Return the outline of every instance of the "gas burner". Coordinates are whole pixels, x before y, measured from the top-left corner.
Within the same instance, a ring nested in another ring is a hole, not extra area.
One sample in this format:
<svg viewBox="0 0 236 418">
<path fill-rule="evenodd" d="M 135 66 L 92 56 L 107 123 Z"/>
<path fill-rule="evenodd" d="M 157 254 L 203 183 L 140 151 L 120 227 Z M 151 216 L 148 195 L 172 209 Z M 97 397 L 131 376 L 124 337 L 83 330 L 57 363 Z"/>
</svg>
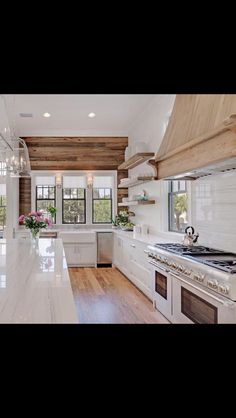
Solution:
<svg viewBox="0 0 236 418">
<path fill-rule="evenodd" d="M 175 253 L 182 255 L 205 255 L 209 254 L 214 255 L 220 255 L 227 254 L 223 251 L 214 249 L 202 246 L 187 246 L 180 244 L 169 243 L 163 244 L 158 244 L 158 242 L 155 246 L 166 250 Z"/>
</svg>

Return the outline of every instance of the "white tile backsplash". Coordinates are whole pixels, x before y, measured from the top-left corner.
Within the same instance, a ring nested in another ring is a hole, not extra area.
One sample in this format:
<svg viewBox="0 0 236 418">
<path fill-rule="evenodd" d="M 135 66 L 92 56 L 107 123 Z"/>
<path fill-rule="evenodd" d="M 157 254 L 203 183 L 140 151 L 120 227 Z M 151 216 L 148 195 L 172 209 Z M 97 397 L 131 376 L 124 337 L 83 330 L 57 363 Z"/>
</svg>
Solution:
<svg viewBox="0 0 236 418">
<path fill-rule="evenodd" d="M 236 172 L 229 172 L 211 176 L 196 180 L 192 184 L 192 222 L 200 236 L 199 241 L 200 244 L 207 245 L 225 250 L 236 252 Z"/>
</svg>

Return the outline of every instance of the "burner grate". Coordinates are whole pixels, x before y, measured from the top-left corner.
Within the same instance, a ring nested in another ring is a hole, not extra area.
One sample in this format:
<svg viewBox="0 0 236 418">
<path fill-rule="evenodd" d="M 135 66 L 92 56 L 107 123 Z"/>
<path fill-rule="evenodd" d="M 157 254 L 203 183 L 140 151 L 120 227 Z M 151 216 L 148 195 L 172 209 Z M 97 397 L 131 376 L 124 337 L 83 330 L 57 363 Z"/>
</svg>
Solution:
<svg viewBox="0 0 236 418">
<path fill-rule="evenodd" d="M 182 255 L 197 255 L 210 254 L 212 255 L 225 254 L 225 252 L 220 250 L 213 249 L 208 247 L 200 246 L 187 246 L 180 244 L 167 243 L 165 244 L 160 244 L 156 243 L 155 246 L 166 250 L 175 253 Z"/>
</svg>

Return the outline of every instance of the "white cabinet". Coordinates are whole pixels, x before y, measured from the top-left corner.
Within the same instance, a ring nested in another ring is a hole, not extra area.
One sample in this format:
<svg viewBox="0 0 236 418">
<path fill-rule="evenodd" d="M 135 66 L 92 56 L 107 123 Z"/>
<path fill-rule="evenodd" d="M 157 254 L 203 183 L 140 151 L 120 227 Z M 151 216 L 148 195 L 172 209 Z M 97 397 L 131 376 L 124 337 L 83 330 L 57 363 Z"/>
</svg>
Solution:
<svg viewBox="0 0 236 418">
<path fill-rule="evenodd" d="M 95 267 L 96 265 L 96 244 L 94 243 L 87 243 L 89 244 L 83 243 L 63 243 L 66 258 L 68 267 L 91 266 Z"/>
<path fill-rule="evenodd" d="M 147 244 L 128 238 L 114 234 L 114 253 L 113 264 L 123 272 L 137 287 L 151 299 L 152 299 L 152 279 L 150 266 L 147 261 L 147 257 L 144 251 L 147 246 Z"/>
<path fill-rule="evenodd" d="M 62 239 L 66 258 L 68 267 L 84 267 L 89 266 L 96 267 L 97 259 L 97 250 L 96 233 L 93 231 L 88 231 L 84 232 L 78 231 L 59 231 L 58 237 Z"/>
<path fill-rule="evenodd" d="M 113 245 L 113 264 L 116 266 L 120 269 L 122 268 L 123 260 L 123 239 L 116 234 L 114 234 Z"/>
</svg>

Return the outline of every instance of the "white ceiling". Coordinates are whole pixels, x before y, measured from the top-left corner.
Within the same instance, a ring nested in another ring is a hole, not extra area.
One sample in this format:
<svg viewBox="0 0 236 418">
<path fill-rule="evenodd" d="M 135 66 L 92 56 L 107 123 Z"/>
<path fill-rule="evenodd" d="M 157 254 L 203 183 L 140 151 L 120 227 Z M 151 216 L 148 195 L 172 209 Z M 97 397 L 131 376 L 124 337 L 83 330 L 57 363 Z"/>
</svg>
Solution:
<svg viewBox="0 0 236 418">
<path fill-rule="evenodd" d="M 16 133 L 20 136 L 55 136 L 92 135 L 96 136 L 107 135 L 128 135 L 129 128 L 156 95 L 5 95 L 7 106 L 7 112 L 10 123 L 15 127 Z M 33 118 L 21 118 L 18 113 L 33 113 Z M 44 112 L 48 112 L 52 115 L 49 119 L 42 116 Z M 87 116 L 90 112 L 94 112 L 97 116 L 91 119 Z"/>
</svg>

